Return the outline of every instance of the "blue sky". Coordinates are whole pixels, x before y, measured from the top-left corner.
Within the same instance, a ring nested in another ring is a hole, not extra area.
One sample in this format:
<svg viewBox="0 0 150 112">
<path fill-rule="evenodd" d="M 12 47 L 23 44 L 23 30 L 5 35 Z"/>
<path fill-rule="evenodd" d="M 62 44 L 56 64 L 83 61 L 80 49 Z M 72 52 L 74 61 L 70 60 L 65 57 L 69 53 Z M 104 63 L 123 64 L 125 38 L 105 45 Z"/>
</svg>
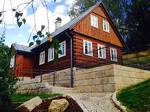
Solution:
<svg viewBox="0 0 150 112">
<path fill-rule="evenodd" d="M 7 12 L 5 13 L 4 14 L 4 18 L 6 25 L 5 24 L 6 29 L 6 33 L 5 44 L 7 44 L 9 46 L 13 43 L 23 44 L 24 45 L 28 45 L 29 43 L 28 39 L 29 41 L 30 34 L 34 35 L 36 33 L 34 25 L 35 25 L 34 19 L 34 15 L 32 12 L 32 8 L 30 4 L 27 8 L 26 7 L 23 11 L 23 17 L 26 18 L 27 21 L 25 25 L 23 25 L 19 28 L 16 23 L 16 18 L 14 17 L 15 13 L 11 11 L 10 11 L 12 7 L 16 9 L 17 5 L 27 2 L 31 0 L 1 0 L 2 1 L 0 5 L 0 12 L 3 8 L 3 2 L 5 1 L 4 10 Z M 57 17 L 61 17 L 62 19 L 62 25 L 63 25 L 70 21 L 70 18 L 67 13 L 68 9 L 71 7 L 75 0 L 57 0 L 57 2 L 56 3 L 51 0 L 45 0 L 48 6 L 49 23 L 50 31 L 51 32 L 53 32 L 55 28 L 55 23 L 54 25 L 55 20 Z M 47 14 L 47 9 L 42 4 L 43 0 L 34 0 L 34 5 L 36 20 L 36 29 L 39 30 L 41 25 L 45 25 L 47 29 L 48 23 L 46 18 L 47 18 L 46 12 Z M 0 33 L 2 34 L 4 30 L 2 23 L 0 26 Z M 17 9 L 21 10 L 27 5 L 22 5 Z M 32 41 L 32 37 L 31 35 L 30 41 Z M 46 28 L 45 32 L 48 31 Z M 10 5 L 11 4 L 13 5 Z"/>
</svg>

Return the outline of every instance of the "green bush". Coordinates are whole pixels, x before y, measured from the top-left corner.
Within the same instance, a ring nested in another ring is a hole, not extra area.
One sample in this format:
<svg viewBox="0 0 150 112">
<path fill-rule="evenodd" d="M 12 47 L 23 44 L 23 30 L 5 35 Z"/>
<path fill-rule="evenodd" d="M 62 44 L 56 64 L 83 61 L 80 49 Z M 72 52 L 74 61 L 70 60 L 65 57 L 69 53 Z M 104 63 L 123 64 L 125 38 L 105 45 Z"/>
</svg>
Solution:
<svg viewBox="0 0 150 112">
<path fill-rule="evenodd" d="M 5 44 L 0 44 L 0 105 L 4 108 L 5 112 L 9 112 L 11 111 L 10 108 L 7 107 L 10 107 L 11 103 L 11 97 L 10 97 L 15 91 L 14 85 L 16 84 L 17 80 L 17 79 L 12 73 L 10 70 L 10 64 L 11 54 L 12 54 L 10 49 L 8 49 L 10 48 L 4 45 Z"/>
</svg>

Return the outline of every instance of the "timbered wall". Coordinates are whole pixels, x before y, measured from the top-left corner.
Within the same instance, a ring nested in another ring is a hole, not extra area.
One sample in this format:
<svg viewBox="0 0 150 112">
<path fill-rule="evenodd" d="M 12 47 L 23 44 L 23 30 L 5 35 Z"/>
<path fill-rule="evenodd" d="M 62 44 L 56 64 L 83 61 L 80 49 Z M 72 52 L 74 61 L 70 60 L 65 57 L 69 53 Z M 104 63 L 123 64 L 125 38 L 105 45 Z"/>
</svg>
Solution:
<svg viewBox="0 0 150 112">
<path fill-rule="evenodd" d="M 103 42 L 101 42 L 98 40 L 97 40 L 90 38 L 85 37 L 83 36 L 77 35 L 73 38 L 74 42 L 74 49 L 73 47 L 74 51 L 74 63 L 75 67 L 92 67 L 99 66 L 107 64 L 116 63 L 121 64 L 122 62 L 122 55 L 121 48 L 119 47 L 114 46 Z M 93 52 L 93 56 L 88 56 L 84 54 L 83 53 L 83 40 L 87 40 L 92 42 Z M 98 50 L 97 45 L 100 44 L 107 46 L 106 47 L 106 59 L 102 59 L 98 58 Z M 116 48 L 117 50 L 118 55 L 117 57 L 118 61 L 116 62 L 112 62 L 110 58 L 110 48 Z"/>
<path fill-rule="evenodd" d="M 46 71 L 43 73 L 48 73 L 52 71 L 56 71 L 68 68 L 70 67 L 70 41 L 71 40 L 67 39 L 67 37 L 62 37 L 64 38 L 60 39 L 60 42 L 64 41 L 65 39 L 66 43 L 66 49 L 67 47 L 66 52 L 66 56 L 59 58 L 58 58 L 56 62 L 52 61 L 48 62 L 48 49 L 50 48 L 50 44 L 52 43 L 48 43 L 42 46 L 37 50 L 33 51 L 36 53 L 35 58 L 35 66 L 36 64 L 35 68 L 36 70 L 40 70 L 39 74 L 42 74 L 42 71 Z M 39 65 L 39 60 L 40 52 L 43 52 L 41 51 L 45 51 L 45 63 L 41 65 Z"/>
<path fill-rule="evenodd" d="M 17 54 L 16 56 L 15 65 L 15 73 L 17 77 L 24 77 L 22 76 L 27 77 L 32 77 L 33 75 L 32 71 L 33 69 L 34 64 L 33 61 L 32 56 L 29 56 L 21 54 Z"/>
<path fill-rule="evenodd" d="M 108 16 L 101 7 L 96 7 L 93 11 L 82 19 L 79 23 L 75 25 L 74 30 L 74 31 L 90 36 L 94 38 L 102 40 L 106 42 L 109 42 L 115 45 L 122 47 L 122 45 L 116 32 L 115 33 L 115 28 L 113 28 L 113 26 L 110 21 L 110 18 Z M 98 18 L 98 28 L 92 27 L 91 24 L 91 17 L 90 19 L 91 14 L 97 16 Z M 103 30 L 103 19 L 106 19 L 109 23 L 110 31 L 109 33 L 104 31 Z"/>
</svg>

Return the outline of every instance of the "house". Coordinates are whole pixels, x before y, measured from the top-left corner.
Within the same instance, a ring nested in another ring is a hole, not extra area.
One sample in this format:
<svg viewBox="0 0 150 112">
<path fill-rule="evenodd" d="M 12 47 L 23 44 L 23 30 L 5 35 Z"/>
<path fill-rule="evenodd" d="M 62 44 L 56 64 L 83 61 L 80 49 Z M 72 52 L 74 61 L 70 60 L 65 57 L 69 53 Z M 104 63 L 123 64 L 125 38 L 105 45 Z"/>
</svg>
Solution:
<svg viewBox="0 0 150 112">
<path fill-rule="evenodd" d="M 60 26 L 61 22 L 61 18 L 58 18 L 55 24 L 56 26 L 56 31 L 51 34 L 52 36 L 60 41 L 60 44 L 59 42 L 61 52 L 58 56 L 58 59 L 56 63 L 53 62 L 55 49 L 50 47 L 51 46 L 51 42 L 50 42 L 48 37 L 47 37 L 42 40 L 40 45 L 36 45 L 31 47 L 27 47 L 22 45 L 14 44 L 11 45 L 15 49 L 16 53 L 12 60 L 14 60 L 11 62 L 14 62 L 13 66 L 16 76 L 21 77 L 25 76 L 28 77 L 35 77 L 36 75 L 40 75 L 45 73 L 49 73 L 55 71 L 63 70 L 69 68 L 70 68 L 70 72 L 72 79 L 73 77 L 73 67 L 80 68 L 89 68 L 114 63 L 118 64 L 122 64 L 122 49 L 125 45 L 123 40 L 110 18 L 102 2 L 98 2 L 97 4 L 93 6 L 85 12 L 80 15 L 72 20 L 68 23 L 63 26 Z"/>
</svg>

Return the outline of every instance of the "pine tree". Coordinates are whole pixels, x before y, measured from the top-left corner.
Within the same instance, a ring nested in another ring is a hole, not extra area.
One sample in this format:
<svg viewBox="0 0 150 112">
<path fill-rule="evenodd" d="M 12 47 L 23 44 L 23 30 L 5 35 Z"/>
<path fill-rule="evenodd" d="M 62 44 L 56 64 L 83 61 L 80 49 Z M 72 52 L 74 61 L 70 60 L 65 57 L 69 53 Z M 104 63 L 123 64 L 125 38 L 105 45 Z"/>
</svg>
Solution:
<svg viewBox="0 0 150 112">
<path fill-rule="evenodd" d="M 129 6 L 129 10 L 127 12 L 127 20 L 126 22 L 129 30 L 128 35 L 127 43 L 129 47 L 132 51 L 139 51 L 147 49 L 150 45 L 150 30 L 149 32 L 150 26 L 150 1 L 148 0 L 131 0 L 131 4 Z"/>
</svg>

